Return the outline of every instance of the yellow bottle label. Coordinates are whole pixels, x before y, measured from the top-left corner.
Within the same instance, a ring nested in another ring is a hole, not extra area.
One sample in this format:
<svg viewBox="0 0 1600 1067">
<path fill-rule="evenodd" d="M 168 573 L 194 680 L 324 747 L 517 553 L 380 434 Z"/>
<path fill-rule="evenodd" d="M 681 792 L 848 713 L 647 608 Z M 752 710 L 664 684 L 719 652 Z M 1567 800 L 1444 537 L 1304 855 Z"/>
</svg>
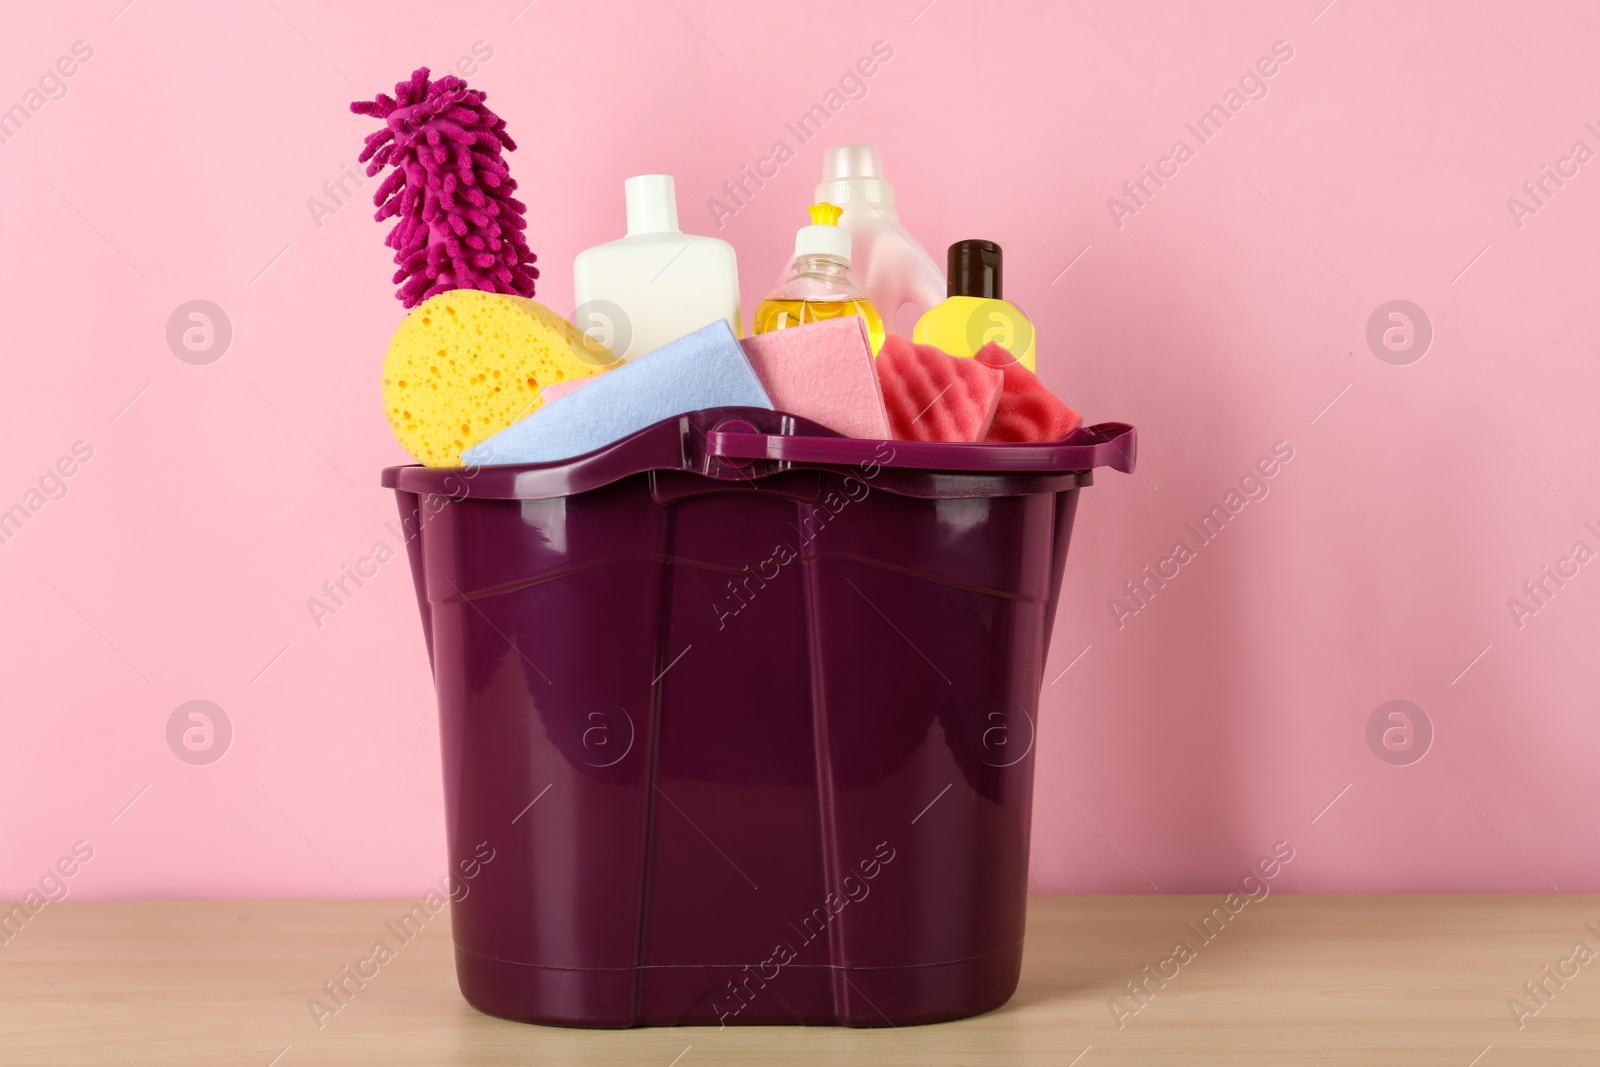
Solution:
<svg viewBox="0 0 1600 1067">
<path fill-rule="evenodd" d="M 916 343 L 933 345 L 952 355 L 970 357 L 988 343 L 999 343 L 1031 371 L 1035 369 L 1035 336 L 1032 322 L 1013 304 L 1004 300 L 957 296 L 947 299 L 924 314 L 915 327 L 912 339 Z"/>
</svg>

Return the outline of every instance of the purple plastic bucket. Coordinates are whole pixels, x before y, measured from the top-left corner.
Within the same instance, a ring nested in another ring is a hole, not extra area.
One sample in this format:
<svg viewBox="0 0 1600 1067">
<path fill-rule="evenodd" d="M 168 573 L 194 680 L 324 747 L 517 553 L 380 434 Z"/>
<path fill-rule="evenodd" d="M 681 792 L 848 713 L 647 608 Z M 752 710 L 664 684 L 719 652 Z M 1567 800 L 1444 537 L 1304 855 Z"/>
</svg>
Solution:
<svg viewBox="0 0 1600 1067">
<path fill-rule="evenodd" d="M 853 441 L 788 414 L 740 408 L 696 412 L 659 423 L 609 447 L 560 464 L 470 469 L 387 468 L 382 481 L 398 494 L 439 699 L 457 967 L 463 995 L 484 1013 L 569 1026 L 753 1023 L 900 1025 L 953 1019 L 999 1007 L 1014 992 L 1022 958 L 1037 701 L 1078 492 L 1097 465 L 1133 469 L 1133 428 L 1109 423 L 1045 446 Z"/>
</svg>

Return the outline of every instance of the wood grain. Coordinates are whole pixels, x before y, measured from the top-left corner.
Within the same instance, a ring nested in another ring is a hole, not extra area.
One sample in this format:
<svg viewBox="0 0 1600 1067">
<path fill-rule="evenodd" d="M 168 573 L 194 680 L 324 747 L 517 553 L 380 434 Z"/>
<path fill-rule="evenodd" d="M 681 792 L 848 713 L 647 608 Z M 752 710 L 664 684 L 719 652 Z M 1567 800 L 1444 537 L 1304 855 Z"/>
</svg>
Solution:
<svg viewBox="0 0 1600 1067">
<path fill-rule="evenodd" d="M 1576 941 L 1600 951 L 1600 897 L 1544 896 L 1313 897 L 1276 894 L 1248 906 L 1207 943 L 1193 928 L 1221 899 L 1201 896 L 1039 897 L 1031 900 L 1027 954 L 1020 989 L 1008 1006 L 982 1017 L 932 1026 L 876 1031 L 786 1027 L 676 1028 L 597 1032 L 543 1028 L 483 1017 L 454 988 L 447 921 L 431 924 L 320 1029 L 306 1003 L 347 964 L 365 955 L 404 908 L 398 901 L 290 902 L 67 902 L 49 905 L 0 950 L 0 1063 L 35 1065 L 450 1065 L 592 1064 L 667 1067 L 828 1064 L 1096 1067 L 1108 1065 L 1321 1065 L 1388 1064 L 1490 1067 L 1600 1063 L 1600 959 L 1577 969 L 1520 1028 L 1506 1003 L 1515 996 L 1535 1008 L 1522 986 L 1571 956 Z M 1159 969 L 1181 939 L 1193 956 L 1142 1003 L 1127 998 L 1125 983 Z"/>
</svg>

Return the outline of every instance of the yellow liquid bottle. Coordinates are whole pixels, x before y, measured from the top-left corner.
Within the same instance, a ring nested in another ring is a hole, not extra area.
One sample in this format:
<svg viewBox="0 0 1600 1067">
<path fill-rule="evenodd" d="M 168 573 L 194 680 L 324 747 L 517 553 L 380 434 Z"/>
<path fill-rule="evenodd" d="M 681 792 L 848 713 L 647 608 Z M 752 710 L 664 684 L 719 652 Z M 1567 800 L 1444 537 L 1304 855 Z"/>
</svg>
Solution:
<svg viewBox="0 0 1600 1067">
<path fill-rule="evenodd" d="M 948 256 L 949 298 L 927 311 L 915 325 L 913 342 L 933 345 L 953 356 L 970 357 L 988 343 L 995 342 L 1008 350 L 1029 371 L 1035 370 L 1035 338 L 1033 324 L 1017 306 L 1001 298 L 1002 251 L 999 245 L 985 240 L 964 240 L 950 246 Z"/>
<path fill-rule="evenodd" d="M 880 312 L 856 288 L 850 278 L 850 234 L 836 225 L 841 209 L 831 204 L 815 204 L 809 209 L 814 223 L 798 231 L 790 277 L 757 306 L 751 331 L 756 334 L 858 314 L 864 319 L 873 356 L 879 352 L 886 334 Z"/>
</svg>

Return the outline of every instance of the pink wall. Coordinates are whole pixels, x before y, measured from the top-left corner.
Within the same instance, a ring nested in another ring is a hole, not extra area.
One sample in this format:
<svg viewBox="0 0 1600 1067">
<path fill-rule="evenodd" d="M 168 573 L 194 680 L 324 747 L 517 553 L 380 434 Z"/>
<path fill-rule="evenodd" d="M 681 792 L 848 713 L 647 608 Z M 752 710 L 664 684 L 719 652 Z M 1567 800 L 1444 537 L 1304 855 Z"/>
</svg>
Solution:
<svg viewBox="0 0 1600 1067">
<path fill-rule="evenodd" d="M 21 100 L 81 40 L 93 50 L 0 148 L 0 318 L 7 386 L 0 394 L 0 508 L 22 501 L 61 456 L 75 472 L 0 550 L 5 679 L 0 896 L 18 896 L 81 839 L 95 850 L 69 884 L 81 897 L 414 894 L 443 872 L 443 831 L 433 699 L 405 561 L 392 561 L 319 630 L 306 601 L 389 533 L 394 506 L 376 471 L 406 458 L 387 432 L 377 395 L 378 362 L 401 310 L 390 294 L 388 252 L 363 200 L 315 220 L 307 202 L 353 163 L 370 122 L 345 110 L 411 71 L 493 49 L 472 80 L 510 122 L 546 304 L 571 309 L 570 257 L 621 232 L 623 177 L 656 169 L 676 174 L 684 222 L 708 231 L 707 202 L 880 39 L 894 51 L 857 99 L 718 232 L 738 247 L 749 309 L 780 270 L 829 143 L 864 140 L 882 147 L 910 229 L 931 249 L 974 235 L 1005 244 L 1009 295 L 1036 318 L 1042 375 L 1095 419 L 1140 426 L 1141 473 L 1103 476 L 1084 497 L 1046 684 L 1039 740 L 1033 886 L 1043 892 L 1204 891 L 1232 882 L 1282 839 L 1297 851 L 1279 886 L 1298 891 L 1600 890 L 1597 683 L 1600 563 L 1585 565 L 1519 626 L 1506 602 L 1580 541 L 1600 551 L 1600 434 L 1596 433 L 1600 162 L 1562 164 L 1577 140 L 1600 151 L 1600 19 L 1588 4 L 1507 0 L 1170 5 L 815 0 L 803 6 L 653 0 L 425 5 L 230 4 L 103 0 L 85 5 L 11 5 L 0 19 L 0 108 Z M 225 760 L 192 767 L 168 750 L 173 710 L 197 698 L 222 707 L 235 734 Z M 170 315 L 193 298 L 215 302 L 233 326 L 226 356 L 206 366 L 179 361 L 165 337 Z M 1425 759 L 1394 766 L 1368 746 L 1368 719 L 1391 699 L 1419 705 L 1434 733 Z M 1368 347 L 1368 318 L 1397 298 L 1420 305 L 1434 333 L 1423 359 L 1395 366 Z M 1280 442 L 1294 453 L 1210 545 L 1186 529 Z M 1293 52 L 1209 144 L 1185 129 L 1281 40 Z M 1117 620 L 1107 602 L 1184 538 L 1196 552 L 1136 614 Z M 1194 153 L 1138 209 L 1115 220 L 1107 202 L 1184 138 Z M 1520 218 L 1506 204 L 1547 164 L 1577 172 Z"/>
</svg>

